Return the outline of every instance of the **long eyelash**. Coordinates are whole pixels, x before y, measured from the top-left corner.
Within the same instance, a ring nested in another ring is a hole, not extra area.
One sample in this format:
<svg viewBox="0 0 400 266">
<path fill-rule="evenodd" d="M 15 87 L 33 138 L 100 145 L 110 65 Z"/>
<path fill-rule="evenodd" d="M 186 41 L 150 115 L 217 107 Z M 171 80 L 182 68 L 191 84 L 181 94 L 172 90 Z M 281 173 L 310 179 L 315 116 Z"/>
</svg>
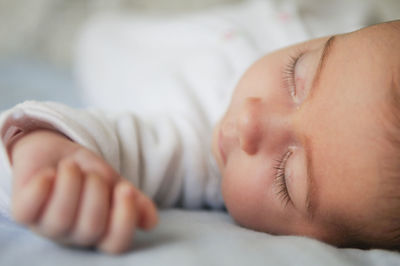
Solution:
<svg viewBox="0 0 400 266">
<path fill-rule="evenodd" d="M 289 56 L 289 59 L 285 66 L 283 70 L 283 80 L 285 84 L 285 85 L 288 89 L 291 96 L 295 96 L 296 95 L 295 76 L 295 67 L 297 62 L 303 53 L 302 51 L 296 51 L 295 54 Z"/>
<path fill-rule="evenodd" d="M 279 198 L 281 199 L 285 206 L 291 201 L 286 183 L 286 178 L 285 169 L 286 163 L 288 159 L 292 153 L 291 151 L 288 151 L 280 158 L 276 160 L 275 159 L 276 163 L 274 167 L 275 171 L 275 179 L 274 179 L 278 189 L 277 190 L 276 192 Z"/>
</svg>

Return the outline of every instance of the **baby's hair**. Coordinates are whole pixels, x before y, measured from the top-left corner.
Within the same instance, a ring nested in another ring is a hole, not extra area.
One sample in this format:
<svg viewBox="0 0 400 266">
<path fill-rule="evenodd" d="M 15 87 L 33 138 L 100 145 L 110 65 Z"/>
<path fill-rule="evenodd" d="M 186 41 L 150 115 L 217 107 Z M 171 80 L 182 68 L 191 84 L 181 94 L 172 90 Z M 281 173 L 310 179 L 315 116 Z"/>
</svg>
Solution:
<svg viewBox="0 0 400 266">
<path fill-rule="evenodd" d="M 387 249 L 400 250 L 400 85 L 399 80 L 395 81 L 393 80 L 391 88 L 389 91 L 387 99 L 389 106 L 390 113 L 388 113 L 386 121 L 382 125 L 385 129 L 386 136 L 384 135 L 385 141 L 384 146 L 388 148 L 385 156 L 382 160 L 380 174 L 379 193 L 374 205 L 369 207 L 374 208 L 374 216 L 372 221 L 361 224 L 355 224 L 348 221 L 346 222 L 342 220 L 336 227 L 340 235 L 342 240 L 338 245 L 344 247 L 355 247 L 364 249 L 373 248 L 382 248 Z"/>
<path fill-rule="evenodd" d="M 354 235 L 354 240 L 367 247 L 374 247 L 400 250 L 400 57 L 397 62 L 394 62 L 390 89 L 388 91 L 385 102 L 383 123 L 381 125 L 386 134 L 383 137 L 386 142 L 383 146 L 385 150 L 385 157 L 381 159 L 380 184 L 380 193 L 376 202 L 376 206 L 370 206 L 376 210 L 372 228 L 364 228 L 360 231 L 365 233 Z M 395 34 L 400 34 L 400 20 L 396 21 L 381 24 L 389 30 L 395 30 Z M 391 45 L 392 49 L 400 49 L 400 38 L 396 37 Z"/>
<path fill-rule="evenodd" d="M 342 226 L 345 246 L 349 246 L 361 248 L 380 248 L 400 250 L 400 58 L 394 64 L 390 89 L 388 91 L 383 114 L 384 118 L 381 125 L 385 133 L 383 136 L 385 142 L 381 143 L 384 150 L 385 156 L 379 163 L 381 166 L 379 187 L 379 193 L 375 202 L 375 206 L 371 206 L 374 210 L 374 216 L 372 222 L 350 227 Z M 400 33 L 400 20 L 380 24 L 385 28 L 391 30 L 395 30 L 395 35 Z M 392 49 L 400 49 L 400 38 L 395 37 L 393 42 L 395 46 L 391 44 Z"/>
<path fill-rule="evenodd" d="M 391 85 L 388 96 L 390 114 L 389 112 L 389 118 L 392 125 L 387 131 L 387 138 L 392 148 L 393 152 L 389 152 L 392 158 L 388 158 L 388 164 L 384 172 L 385 172 L 383 177 L 386 184 L 386 195 L 384 195 L 382 199 L 386 202 L 386 208 L 382 218 L 387 220 L 387 227 L 384 232 L 388 238 L 386 243 L 388 248 L 400 250 L 400 58 L 395 66 L 392 75 Z M 400 34 L 400 20 L 390 22 L 384 24 L 396 30 L 396 34 Z M 400 49 L 400 43 L 399 43 L 392 49 Z"/>
<path fill-rule="evenodd" d="M 392 125 L 387 128 L 386 132 L 390 147 L 388 152 L 389 156 L 383 160 L 382 179 L 384 195 L 382 195 L 381 206 L 382 204 L 383 210 L 382 217 L 378 217 L 376 218 L 386 220 L 386 224 L 387 228 L 384 228 L 382 233 L 386 242 L 380 244 L 384 247 L 394 249 L 400 249 L 400 67 L 396 73 L 393 73 L 391 85 L 388 96 L 389 108 L 391 111 L 389 114 L 389 120 Z M 395 28 L 400 31 L 400 22 Z"/>
</svg>

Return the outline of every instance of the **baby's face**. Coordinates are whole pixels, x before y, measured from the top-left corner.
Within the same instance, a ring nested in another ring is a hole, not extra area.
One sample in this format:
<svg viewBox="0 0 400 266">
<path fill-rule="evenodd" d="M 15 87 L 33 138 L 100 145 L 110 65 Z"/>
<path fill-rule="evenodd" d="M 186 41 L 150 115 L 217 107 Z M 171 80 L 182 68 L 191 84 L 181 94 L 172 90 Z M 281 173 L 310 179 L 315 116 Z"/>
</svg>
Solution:
<svg viewBox="0 0 400 266">
<path fill-rule="evenodd" d="M 314 40 L 277 51 L 262 58 L 248 69 L 235 89 L 229 108 L 214 131 L 213 150 L 223 176 L 222 187 L 224 199 L 229 212 L 241 225 L 257 230 L 277 234 L 305 235 L 340 244 L 346 230 L 352 230 L 376 222 L 376 208 L 379 204 L 379 191 L 382 187 L 379 177 L 382 173 L 382 161 L 389 145 L 385 139 L 386 123 L 385 113 L 394 79 L 399 80 L 400 37 L 400 33 L 391 26 L 379 25 L 348 34 Z"/>
</svg>

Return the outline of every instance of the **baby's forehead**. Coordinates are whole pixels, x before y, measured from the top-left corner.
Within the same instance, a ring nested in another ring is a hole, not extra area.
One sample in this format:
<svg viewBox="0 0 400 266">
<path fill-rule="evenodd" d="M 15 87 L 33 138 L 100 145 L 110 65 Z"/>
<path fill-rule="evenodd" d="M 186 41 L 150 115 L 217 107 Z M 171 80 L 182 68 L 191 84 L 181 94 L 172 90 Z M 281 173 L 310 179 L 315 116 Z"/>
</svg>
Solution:
<svg viewBox="0 0 400 266">
<path fill-rule="evenodd" d="M 378 33 L 378 32 L 386 34 L 389 34 L 395 32 L 400 33 L 400 20 L 395 20 L 397 21 L 392 21 L 376 24 L 360 29 L 359 31 L 363 31 L 374 32 Z"/>
<path fill-rule="evenodd" d="M 365 56 L 371 64 L 379 64 L 377 70 L 379 69 L 388 73 L 388 79 L 390 79 L 390 83 L 398 88 L 400 83 L 400 20 L 378 24 L 344 35 L 349 37 L 352 41 L 352 45 L 353 45 L 363 51 Z"/>
<path fill-rule="evenodd" d="M 398 21 L 387 22 L 374 25 L 364 28 L 354 32 L 350 33 L 350 35 L 354 35 L 364 40 L 367 39 L 363 46 L 370 46 L 377 49 L 391 51 L 396 53 L 400 53 L 399 46 L 400 48 L 400 20 L 396 20 Z M 398 56 L 396 59 L 400 60 Z"/>
</svg>

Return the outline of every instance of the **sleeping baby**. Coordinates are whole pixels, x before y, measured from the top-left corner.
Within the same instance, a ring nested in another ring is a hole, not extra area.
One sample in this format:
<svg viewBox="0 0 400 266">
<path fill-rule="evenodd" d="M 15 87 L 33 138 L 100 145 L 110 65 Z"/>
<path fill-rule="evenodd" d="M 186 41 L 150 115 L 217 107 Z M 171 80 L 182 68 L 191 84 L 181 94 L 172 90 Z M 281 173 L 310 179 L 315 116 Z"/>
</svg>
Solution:
<svg viewBox="0 0 400 266">
<path fill-rule="evenodd" d="M 186 85 L 184 92 L 189 105 L 141 115 L 129 111 L 123 112 L 101 111 L 97 109 L 76 109 L 52 102 L 25 102 L 3 113 L 0 121 L 4 160 L 10 167 L 13 177 L 11 214 L 16 221 L 59 243 L 83 247 L 93 247 L 108 253 L 122 253 L 130 248 L 136 229 L 151 230 L 158 222 L 156 207 L 215 208 L 225 207 L 239 225 L 258 231 L 279 235 L 295 235 L 311 237 L 340 247 L 380 248 L 395 249 L 400 246 L 400 180 L 399 176 L 400 108 L 400 20 L 371 26 L 354 32 L 316 39 L 281 49 L 262 57 L 249 67 L 235 87 L 224 115 L 214 122 L 211 109 L 221 100 L 200 97 Z M 152 93 L 148 105 L 158 96 Z M 186 84 L 186 79 L 177 79 Z"/>
</svg>

